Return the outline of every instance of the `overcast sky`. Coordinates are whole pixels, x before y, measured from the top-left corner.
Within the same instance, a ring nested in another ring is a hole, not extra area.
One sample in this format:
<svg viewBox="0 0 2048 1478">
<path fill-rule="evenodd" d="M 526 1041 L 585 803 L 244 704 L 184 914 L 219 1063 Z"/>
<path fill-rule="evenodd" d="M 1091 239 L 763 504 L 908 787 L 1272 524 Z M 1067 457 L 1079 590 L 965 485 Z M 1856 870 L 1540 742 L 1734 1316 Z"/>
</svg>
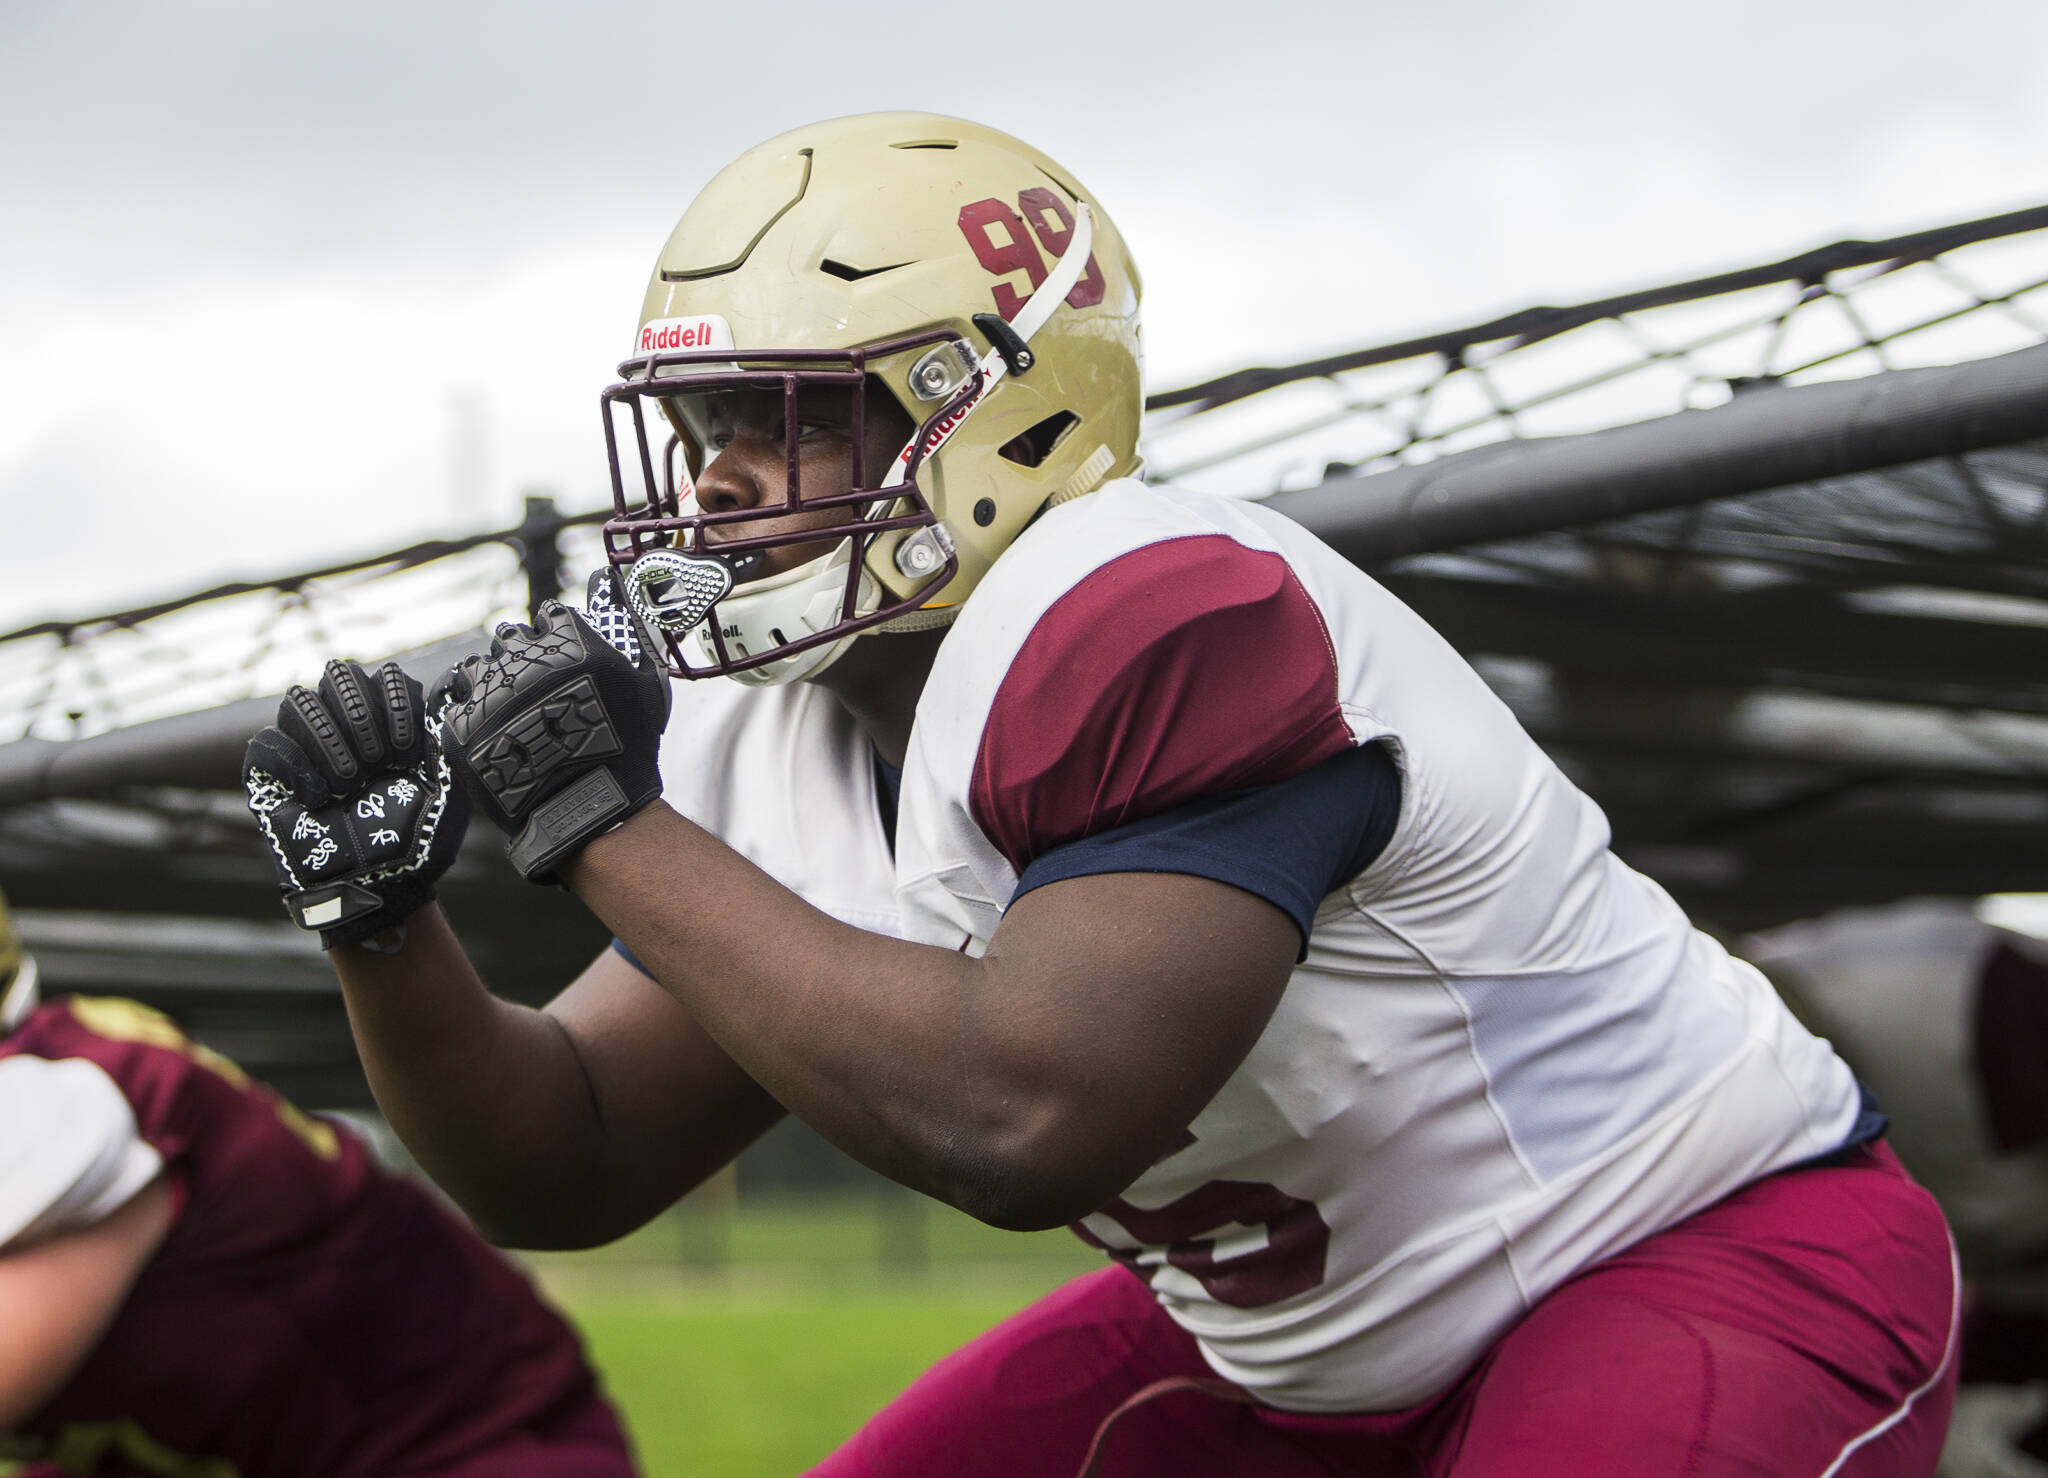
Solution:
<svg viewBox="0 0 2048 1478">
<path fill-rule="evenodd" d="M 1153 388 L 1250 362 L 1281 362 L 1504 311 L 1748 264 L 1849 235 L 1878 236 L 2048 201 L 2048 5 L 2039 0 L 1814 0 L 1504 4 L 903 4 L 664 5 L 93 3 L 6 0 L 0 22 L 0 625 L 121 606 L 228 575 L 265 575 L 510 518 L 522 490 L 549 489 L 580 508 L 605 497 L 596 394 L 627 347 L 653 255 L 693 192 L 733 154 L 789 126 L 844 113 L 907 106 L 973 117 L 1024 136 L 1066 164 L 1113 213 L 1143 267 Z"/>
</svg>

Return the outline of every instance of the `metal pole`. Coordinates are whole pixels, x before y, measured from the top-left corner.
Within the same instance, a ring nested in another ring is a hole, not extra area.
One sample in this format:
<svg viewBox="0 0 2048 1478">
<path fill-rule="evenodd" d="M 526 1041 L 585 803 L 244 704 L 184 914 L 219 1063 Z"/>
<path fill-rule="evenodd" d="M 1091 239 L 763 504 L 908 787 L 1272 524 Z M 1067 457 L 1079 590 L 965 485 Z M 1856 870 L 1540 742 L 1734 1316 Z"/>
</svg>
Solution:
<svg viewBox="0 0 2048 1478">
<path fill-rule="evenodd" d="M 527 578 L 529 618 L 537 622 L 541 604 L 562 595 L 562 556 L 557 539 L 565 523 L 552 496 L 528 494 L 525 498 L 525 512 L 521 524 L 513 533 L 520 552 L 520 562 Z"/>
</svg>

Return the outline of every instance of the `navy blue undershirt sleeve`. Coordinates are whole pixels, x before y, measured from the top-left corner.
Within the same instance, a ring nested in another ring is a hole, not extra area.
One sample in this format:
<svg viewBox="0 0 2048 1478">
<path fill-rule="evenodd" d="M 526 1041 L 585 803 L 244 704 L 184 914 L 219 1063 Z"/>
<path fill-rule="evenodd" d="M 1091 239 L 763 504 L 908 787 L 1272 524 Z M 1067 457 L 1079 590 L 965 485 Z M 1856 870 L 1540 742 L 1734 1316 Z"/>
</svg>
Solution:
<svg viewBox="0 0 2048 1478">
<path fill-rule="evenodd" d="M 1026 867 L 1010 902 L 1037 888 L 1067 878 L 1114 872 L 1174 872 L 1206 877 L 1263 897 L 1294 919 L 1303 936 L 1303 955 L 1315 912 L 1322 899 L 1365 869 L 1385 849 L 1398 819 L 1402 789 L 1398 769 L 1385 747 L 1376 743 L 1352 748 L 1276 785 L 1206 797 L 1140 821 L 1073 841 L 1039 856 Z"/>
<path fill-rule="evenodd" d="M 1858 1079 L 1857 1084 L 1859 1095 L 1859 1114 L 1843 1143 L 1834 1150 L 1795 1164 L 1787 1169 L 1834 1168 L 1849 1163 L 1857 1150 L 1887 1136 L 1890 1125 L 1889 1119 L 1868 1087 Z"/>
<path fill-rule="evenodd" d="M 897 815 L 899 810 L 902 773 L 901 769 L 882 758 L 878 751 L 873 751 L 872 756 L 878 805 L 886 840 L 892 857 L 895 850 L 895 836 Z"/>
<path fill-rule="evenodd" d="M 1042 854 L 1028 866 L 1009 902 L 1045 884 L 1069 878 L 1115 872 L 1171 872 L 1207 877 L 1264 897 L 1294 920 L 1303 937 L 1302 955 L 1320 900 L 1369 866 L 1390 840 L 1400 812 L 1400 772 L 1384 746 L 1368 743 L 1334 756 L 1281 784 L 1206 797 L 1134 823 L 1082 838 Z M 892 849 L 901 771 L 874 756 L 878 803 Z M 623 942 L 614 938 L 611 947 L 635 968 L 652 975 Z"/>
<path fill-rule="evenodd" d="M 636 969 L 653 979 L 652 973 L 625 944 L 622 940 L 614 937 L 611 942 L 610 948 Z"/>
</svg>

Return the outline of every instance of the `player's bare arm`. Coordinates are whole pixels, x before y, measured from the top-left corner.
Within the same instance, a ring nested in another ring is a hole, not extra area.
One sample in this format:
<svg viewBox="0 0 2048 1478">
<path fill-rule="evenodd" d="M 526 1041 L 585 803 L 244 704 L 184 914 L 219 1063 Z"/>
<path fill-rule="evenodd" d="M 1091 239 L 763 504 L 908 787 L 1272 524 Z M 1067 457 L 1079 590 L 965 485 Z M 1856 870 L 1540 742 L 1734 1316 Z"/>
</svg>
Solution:
<svg viewBox="0 0 2048 1478">
<path fill-rule="evenodd" d="M 452 858 L 468 813 L 466 794 L 450 785 L 420 688 L 391 664 L 372 674 L 352 664 L 333 663 L 316 689 L 296 688 L 280 707 L 279 723 L 252 740 L 246 780 L 295 921 L 320 931 L 337 969 L 368 1078 L 386 1115 L 420 1161 L 490 1235 L 507 1244 L 580 1247 L 616 1238 L 713 1172 L 778 1117 L 781 1109 L 736 1069 L 670 998 L 609 951 L 544 1012 L 500 1000 L 482 983 L 432 898 L 434 882 Z"/>
<path fill-rule="evenodd" d="M 1211 880 L 1179 874 L 1124 873 L 1072 879 L 1033 891 L 1008 912 L 983 958 L 887 938 L 832 921 L 667 807 L 656 805 L 586 848 L 570 869 L 571 884 L 747 1072 L 804 1120 L 876 1169 L 996 1224 L 1027 1229 L 1066 1224 L 1107 1201 L 1165 1152 L 1251 1048 L 1284 988 L 1301 939 L 1291 920 L 1263 899 Z"/>
<path fill-rule="evenodd" d="M 524 1247 L 585 1247 L 622 1236 L 715 1172 L 782 1115 L 782 1107 L 741 1071 L 670 996 L 608 949 L 542 1011 L 505 1001 L 488 992 L 436 905 L 417 912 L 395 953 L 344 945 L 331 952 L 368 1078 L 382 1111 L 416 1158 L 495 1242 Z"/>
<path fill-rule="evenodd" d="M 175 1198 L 168 1181 L 160 1176 L 101 1222 L 0 1254 L 0 1433 L 37 1410 L 64 1385 L 111 1325 L 131 1287 L 167 1234 L 174 1219 Z"/>
</svg>

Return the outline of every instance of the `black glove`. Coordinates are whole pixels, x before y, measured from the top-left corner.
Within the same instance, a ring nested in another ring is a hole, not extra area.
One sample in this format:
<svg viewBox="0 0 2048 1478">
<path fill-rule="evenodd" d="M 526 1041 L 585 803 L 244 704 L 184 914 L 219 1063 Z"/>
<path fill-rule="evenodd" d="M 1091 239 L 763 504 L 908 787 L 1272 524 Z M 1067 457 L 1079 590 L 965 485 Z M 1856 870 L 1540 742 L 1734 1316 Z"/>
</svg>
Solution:
<svg viewBox="0 0 2048 1478">
<path fill-rule="evenodd" d="M 607 567 L 593 576 L 590 588 L 591 619 L 555 601 L 542 603 L 535 626 L 500 625 L 488 652 L 461 661 L 436 684 L 433 707 L 445 717 L 444 739 L 452 773 L 486 815 L 508 834 L 507 856 L 530 882 L 551 882 L 554 865 L 660 796 L 659 741 L 671 708 L 670 684 L 650 634 L 617 598 L 613 572 Z"/>
<path fill-rule="evenodd" d="M 420 684 L 391 662 L 371 674 L 354 662 L 329 661 L 315 693 L 294 685 L 280 706 L 277 725 L 260 731 L 248 744 L 242 773 L 249 804 L 270 847 L 288 912 L 302 928 L 320 931 L 323 948 L 363 940 L 401 923 L 434 896 L 434 882 L 453 861 L 468 821 L 469 800 L 451 780 L 437 737 L 440 725 L 426 710 Z"/>
</svg>

